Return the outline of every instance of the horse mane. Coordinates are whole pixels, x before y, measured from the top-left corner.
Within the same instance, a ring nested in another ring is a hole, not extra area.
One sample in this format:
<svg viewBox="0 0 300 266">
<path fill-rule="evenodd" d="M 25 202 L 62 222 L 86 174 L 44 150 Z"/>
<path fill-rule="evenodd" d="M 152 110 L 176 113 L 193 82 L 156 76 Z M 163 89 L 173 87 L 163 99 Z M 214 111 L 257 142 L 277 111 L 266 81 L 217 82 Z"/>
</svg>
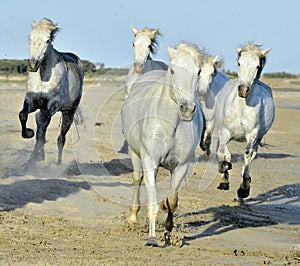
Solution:
<svg viewBox="0 0 300 266">
<path fill-rule="evenodd" d="M 262 45 L 254 44 L 253 42 L 249 42 L 248 44 L 242 47 L 241 48 L 238 53 L 238 58 L 240 57 L 242 52 L 252 52 L 256 54 L 259 58 L 259 68 L 257 74 L 257 79 L 259 78 L 264 67 L 266 62 L 266 56 L 262 54 L 262 53 L 261 49 Z"/>
<path fill-rule="evenodd" d="M 137 31 L 138 32 L 134 35 L 142 34 L 140 35 L 145 35 L 150 38 L 151 42 L 150 48 L 150 52 L 154 55 L 157 53 L 158 45 L 158 41 L 157 36 L 162 36 L 162 34 L 160 30 L 158 30 L 156 34 L 154 34 L 152 33 L 156 30 L 154 29 L 153 29 L 145 27 L 145 28 L 142 29 Z"/>
<path fill-rule="evenodd" d="M 195 44 L 190 43 L 182 42 L 175 48 L 179 51 L 190 54 L 196 61 L 200 67 L 203 63 L 203 60 L 205 56 L 205 52 L 204 50 L 200 50 Z"/>
<path fill-rule="evenodd" d="M 224 59 L 222 58 L 218 58 L 216 62 L 213 61 L 214 57 L 209 54 L 205 54 L 203 61 L 204 64 L 207 63 L 214 67 L 214 68 L 219 70 L 223 68 L 224 66 Z"/>
<path fill-rule="evenodd" d="M 59 29 L 58 24 L 53 23 L 50 19 L 46 18 L 42 18 L 39 23 L 34 27 L 34 29 L 49 30 L 50 32 L 50 38 L 52 42 L 55 38 L 57 32 L 58 33 L 60 31 L 60 27 Z"/>
<path fill-rule="evenodd" d="M 240 57 L 241 53 L 244 52 L 253 52 L 257 54 L 259 58 L 260 58 L 264 57 L 261 51 L 261 49 L 262 45 L 254 44 L 253 42 L 249 42 L 249 43 L 242 47 L 241 48 L 238 54 L 238 57 Z"/>
</svg>

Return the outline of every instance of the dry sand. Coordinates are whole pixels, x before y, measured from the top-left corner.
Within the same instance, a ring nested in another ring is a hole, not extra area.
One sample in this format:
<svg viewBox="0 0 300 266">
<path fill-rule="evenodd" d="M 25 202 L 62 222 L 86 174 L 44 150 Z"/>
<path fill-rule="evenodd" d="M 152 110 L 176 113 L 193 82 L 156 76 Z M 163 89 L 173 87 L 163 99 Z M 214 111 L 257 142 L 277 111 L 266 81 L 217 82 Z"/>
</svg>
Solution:
<svg viewBox="0 0 300 266">
<path fill-rule="evenodd" d="M 145 192 L 142 198 L 143 205 L 139 214 L 139 223 L 134 229 L 125 226 L 131 200 L 131 165 L 129 156 L 118 152 L 124 142 L 120 128 L 120 112 L 123 99 L 124 77 L 115 77 L 106 75 L 93 85 L 85 88 L 82 104 L 86 125 L 75 128 L 69 133 L 63 156 L 63 165 L 56 166 L 57 151 L 56 142 L 59 130 L 60 113 L 56 115 L 49 126 L 46 147 L 46 160 L 27 170 L 23 169 L 34 146 L 34 139 L 26 140 L 21 138 L 18 113 L 21 108 L 24 95 L 24 86 L 1 86 L 0 91 L 0 208 L 0 265 L 7 265 L 160 265 L 282 265 L 286 264 L 295 265 L 300 263 L 300 228 L 300 137 L 300 80 L 266 80 L 273 88 L 276 107 L 276 119 L 265 140 L 269 148 L 260 148 L 258 155 L 252 166 L 252 191 L 244 206 L 233 200 L 236 196 L 236 191 L 241 181 L 242 155 L 245 144 L 231 142 L 230 147 L 233 156 L 233 168 L 230 172 L 231 176 L 231 191 L 220 191 L 216 189 L 219 180 L 213 173 L 210 180 L 212 184 L 205 189 L 207 174 L 211 169 L 211 165 L 204 161 L 200 150 L 197 150 L 197 159 L 191 170 L 189 182 L 180 192 L 180 204 L 174 220 L 175 226 L 173 233 L 174 245 L 166 248 L 144 247 L 148 229 Z M 159 198 L 163 198 L 168 193 L 169 173 L 161 169 L 158 180 Z M 163 234 L 162 224 L 166 215 L 160 211 L 158 216 L 157 235 L 159 239 Z M 29 125 L 35 129 L 34 114 L 29 118 Z"/>
</svg>

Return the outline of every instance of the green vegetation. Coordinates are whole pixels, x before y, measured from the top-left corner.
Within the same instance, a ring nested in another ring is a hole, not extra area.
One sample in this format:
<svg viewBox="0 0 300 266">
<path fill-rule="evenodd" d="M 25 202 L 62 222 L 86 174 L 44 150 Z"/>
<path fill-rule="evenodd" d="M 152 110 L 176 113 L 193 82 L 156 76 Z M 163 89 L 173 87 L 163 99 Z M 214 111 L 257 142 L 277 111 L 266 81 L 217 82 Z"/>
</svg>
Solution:
<svg viewBox="0 0 300 266">
<path fill-rule="evenodd" d="M 22 60 L 10 59 L 0 59 L 0 76 L 6 76 L 14 74 L 14 75 L 18 75 L 22 76 L 27 74 L 27 59 Z M 110 68 L 105 68 L 104 63 L 93 63 L 87 60 L 82 60 L 85 68 L 86 76 L 93 78 L 99 75 L 107 74 L 112 75 L 125 75 L 128 73 L 128 69 Z M 293 74 L 285 72 L 276 72 L 272 73 L 267 73 L 263 74 L 263 77 L 268 78 L 296 78 L 300 76 L 300 75 Z M 226 69 L 225 72 L 230 78 L 237 78 L 237 72 L 231 71 Z"/>
<path fill-rule="evenodd" d="M 228 70 L 225 70 L 225 72 L 229 77 L 230 78 L 232 79 L 237 78 L 237 72 L 232 71 Z"/>
<path fill-rule="evenodd" d="M 296 78 L 300 76 L 298 75 L 285 72 L 275 72 L 271 73 L 265 73 L 263 76 L 263 77 L 268 78 L 286 78 L 284 79 Z"/>
<path fill-rule="evenodd" d="M 18 73 L 19 74 L 23 74 L 27 73 L 27 60 L 17 60 L 3 59 L 1 60 L 0 61 L 0 73 L 3 74 L 14 74 Z"/>
<path fill-rule="evenodd" d="M 18 76 L 23 76 L 27 75 L 27 60 L 2 59 L 0 59 L 0 76 L 5 76 L 6 77 L 11 75 Z M 86 75 L 87 76 L 93 78 L 94 78 L 100 75 L 106 74 L 113 75 L 127 75 L 128 71 L 128 69 L 110 68 L 105 68 L 105 67 L 104 63 L 93 63 L 87 60 L 82 60 L 85 69 Z"/>
</svg>

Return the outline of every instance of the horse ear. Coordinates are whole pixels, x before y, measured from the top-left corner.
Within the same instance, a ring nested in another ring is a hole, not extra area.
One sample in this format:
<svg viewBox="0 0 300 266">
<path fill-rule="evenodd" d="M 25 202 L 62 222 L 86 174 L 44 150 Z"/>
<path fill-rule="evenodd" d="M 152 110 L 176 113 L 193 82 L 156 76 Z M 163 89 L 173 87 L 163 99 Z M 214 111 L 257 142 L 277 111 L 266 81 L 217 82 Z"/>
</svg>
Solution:
<svg viewBox="0 0 300 266">
<path fill-rule="evenodd" d="M 33 30 L 37 25 L 34 20 L 31 22 L 31 26 Z"/>
<path fill-rule="evenodd" d="M 176 50 L 172 48 L 169 46 L 168 45 L 167 50 L 169 55 L 171 59 L 173 59 L 176 53 Z"/>
<path fill-rule="evenodd" d="M 159 31 L 159 29 L 156 29 L 152 31 L 153 36 L 155 37 L 156 35 Z"/>
<path fill-rule="evenodd" d="M 262 55 L 263 56 L 264 56 L 269 53 L 272 49 L 271 47 L 270 49 L 264 50 L 261 51 Z"/>
<path fill-rule="evenodd" d="M 217 60 L 218 62 L 219 57 L 217 54 L 213 59 L 213 63 L 216 64 Z"/>
<path fill-rule="evenodd" d="M 239 55 L 242 49 L 241 47 L 236 47 L 236 50 Z"/>
<path fill-rule="evenodd" d="M 131 29 L 134 35 L 136 35 L 138 31 L 139 30 L 135 29 L 132 25 Z"/>
</svg>

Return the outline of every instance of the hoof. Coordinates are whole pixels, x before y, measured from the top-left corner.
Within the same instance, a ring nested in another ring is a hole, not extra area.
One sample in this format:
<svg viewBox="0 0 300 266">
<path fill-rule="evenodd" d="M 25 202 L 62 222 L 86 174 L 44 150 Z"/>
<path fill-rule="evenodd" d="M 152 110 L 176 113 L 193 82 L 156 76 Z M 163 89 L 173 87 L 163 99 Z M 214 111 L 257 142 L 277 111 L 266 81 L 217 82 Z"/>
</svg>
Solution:
<svg viewBox="0 0 300 266">
<path fill-rule="evenodd" d="M 229 185 L 229 181 L 228 183 L 221 182 L 223 183 L 220 183 L 218 187 L 217 188 L 217 189 L 222 190 L 229 190 L 230 189 Z"/>
<path fill-rule="evenodd" d="M 164 238 L 165 246 L 167 246 L 171 245 L 171 235 L 169 231 L 165 231 L 167 232 L 164 232 Z"/>
<path fill-rule="evenodd" d="M 32 138 L 34 135 L 34 131 L 32 129 L 28 128 L 26 128 L 26 130 L 22 132 L 22 137 L 25 138 Z"/>
<path fill-rule="evenodd" d="M 134 227 L 136 225 L 137 221 L 137 219 L 133 219 L 130 217 L 126 219 L 126 225 L 132 227 Z"/>
<path fill-rule="evenodd" d="M 158 245 L 156 237 L 150 237 L 147 239 L 147 243 L 146 241 L 145 246 L 157 247 L 160 245 Z"/>
<path fill-rule="evenodd" d="M 248 189 L 244 189 L 240 188 L 237 190 L 238 198 L 243 198 L 241 199 L 246 198 L 249 196 L 250 192 L 250 186 Z"/>
</svg>

